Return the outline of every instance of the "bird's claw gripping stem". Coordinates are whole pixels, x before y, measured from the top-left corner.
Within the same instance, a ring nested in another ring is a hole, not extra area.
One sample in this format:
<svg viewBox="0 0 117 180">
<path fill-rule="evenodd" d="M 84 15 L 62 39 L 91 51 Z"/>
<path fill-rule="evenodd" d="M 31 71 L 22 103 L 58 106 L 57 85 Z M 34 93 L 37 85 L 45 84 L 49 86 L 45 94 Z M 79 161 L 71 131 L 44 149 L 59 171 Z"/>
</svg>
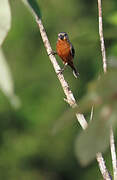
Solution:
<svg viewBox="0 0 117 180">
<path fill-rule="evenodd" d="M 57 55 L 57 52 L 53 51 L 51 51 L 48 55 L 48 56 L 53 55 Z"/>
</svg>

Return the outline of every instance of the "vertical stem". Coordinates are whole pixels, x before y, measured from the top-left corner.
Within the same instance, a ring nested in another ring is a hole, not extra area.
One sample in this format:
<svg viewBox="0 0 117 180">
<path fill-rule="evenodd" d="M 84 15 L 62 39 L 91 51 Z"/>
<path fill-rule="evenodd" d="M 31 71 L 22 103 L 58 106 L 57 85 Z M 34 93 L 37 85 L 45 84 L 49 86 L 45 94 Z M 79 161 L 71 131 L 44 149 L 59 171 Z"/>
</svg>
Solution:
<svg viewBox="0 0 117 180">
<path fill-rule="evenodd" d="M 99 20 L 99 31 L 101 46 L 102 55 L 103 63 L 103 68 L 105 74 L 107 71 L 107 65 L 106 54 L 104 42 L 103 30 L 102 15 L 102 11 L 101 0 L 98 0 L 98 6 Z"/>
<path fill-rule="evenodd" d="M 98 4 L 99 20 L 99 31 L 101 46 L 102 56 L 103 64 L 103 68 L 105 74 L 107 71 L 107 67 L 106 52 L 104 42 L 103 30 L 102 17 L 102 9 L 101 0 L 98 0 Z M 116 154 L 114 140 L 114 136 L 112 127 L 110 127 L 110 146 L 111 150 L 112 162 L 113 168 L 114 180 L 117 180 L 117 163 Z"/>
<path fill-rule="evenodd" d="M 114 140 L 114 136 L 113 131 L 111 126 L 110 131 L 110 146 L 111 150 L 112 162 L 113 168 L 114 180 L 117 180 L 117 162 L 116 153 Z"/>
</svg>

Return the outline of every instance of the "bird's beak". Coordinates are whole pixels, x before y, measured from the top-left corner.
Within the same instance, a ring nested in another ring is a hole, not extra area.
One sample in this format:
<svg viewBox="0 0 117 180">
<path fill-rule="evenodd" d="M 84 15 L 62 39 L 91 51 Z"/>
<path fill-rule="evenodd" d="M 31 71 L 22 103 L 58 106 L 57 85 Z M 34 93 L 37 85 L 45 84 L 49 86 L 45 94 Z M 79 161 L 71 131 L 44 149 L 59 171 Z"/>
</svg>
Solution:
<svg viewBox="0 0 117 180">
<path fill-rule="evenodd" d="M 66 40 L 66 39 L 65 35 L 63 39 Z"/>
</svg>

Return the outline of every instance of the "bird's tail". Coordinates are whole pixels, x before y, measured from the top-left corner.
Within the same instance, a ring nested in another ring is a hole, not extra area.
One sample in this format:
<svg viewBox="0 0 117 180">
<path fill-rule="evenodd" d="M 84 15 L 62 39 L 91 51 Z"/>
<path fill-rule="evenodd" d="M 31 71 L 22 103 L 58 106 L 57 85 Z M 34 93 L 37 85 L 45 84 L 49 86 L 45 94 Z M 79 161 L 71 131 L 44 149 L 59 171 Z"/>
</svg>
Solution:
<svg viewBox="0 0 117 180">
<path fill-rule="evenodd" d="M 73 74 L 75 77 L 76 78 L 80 77 L 79 76 L 79 75 L 78 71 L 74 68 L 73 70 Z"/>
<path fill-rule="evenodd" d="M 78 78 L 79 77 L 79 73 L 78 72 L 72 63 L 69 64 L 73 71 L 73 76 L 74 74 L 75 78 Z"/>
</svg>

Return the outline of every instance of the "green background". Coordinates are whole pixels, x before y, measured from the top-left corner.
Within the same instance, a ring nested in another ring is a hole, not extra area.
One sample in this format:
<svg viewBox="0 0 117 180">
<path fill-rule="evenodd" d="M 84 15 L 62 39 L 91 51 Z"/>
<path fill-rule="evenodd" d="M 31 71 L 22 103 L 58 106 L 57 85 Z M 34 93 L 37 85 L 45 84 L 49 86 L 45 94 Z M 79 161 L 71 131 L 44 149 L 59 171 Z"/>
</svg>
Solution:
<svg viewBox="0 0 117 180">
<path fill-rule="evenodd" d="M 21 1 L 15 0 L 10 1 L 12 17 L 12 27 L 3 45 L 3 49 L 9 65 L 11 69 L 15 86 L 15 92 L 19 97 L 22 104 L 20 109 L 14 110 L 5 96 L 0 91 L 0 175 L 0 179 L 9 180 L 62 180 L 89 180 L 93 179 L 97 180 L 102 179 L 97 162 L 93 161 L 88 167 L 82 167 L 76 157 L 75 152 L 75 143 L 76 137 L 82 130 L 75 117 L 69 121 L 65 120 L 62 124 L 60 120 L 62 116 L 69 108 L 65 101 L 63 100 L 65 96 L 53 68 L 45 49 L 41 38 L 39 30 L 34 18 Z M 84 96 L 87 91 L 87 83 L 96 78 L 103 72 L 98 29 L 98 15 L 97 2 L 93 0 L 42 0 L 38 1 L 42 16 L 42 20 L 53 49 L 55 50 L 57 38 L 57 34 L 60 32 L 67 32 L 76 52 L 75 56 L 74 63 L 80 74 L 80 79 L 75 79 L 70 68 L 65 69 L 64 75 L 72 90 L 77 101 L 78 101 Z M 117 60 L 117 0 L 108 0 L 103 2 L 103 22 L 106 51 L 109 66 L 112 66 L 111 59 Z M 110 171 L 112 170 L 109 150 L 104 156 L 108 167 Z M 59 57 L 56 59 L 62 68 L 63 65 Z M 53 129 L 60 126 L 59 130 L 55 133 L 53 133 Z M 88 119 L 88 115 L 86 114 L 86 119 Z"/>
</svg>

